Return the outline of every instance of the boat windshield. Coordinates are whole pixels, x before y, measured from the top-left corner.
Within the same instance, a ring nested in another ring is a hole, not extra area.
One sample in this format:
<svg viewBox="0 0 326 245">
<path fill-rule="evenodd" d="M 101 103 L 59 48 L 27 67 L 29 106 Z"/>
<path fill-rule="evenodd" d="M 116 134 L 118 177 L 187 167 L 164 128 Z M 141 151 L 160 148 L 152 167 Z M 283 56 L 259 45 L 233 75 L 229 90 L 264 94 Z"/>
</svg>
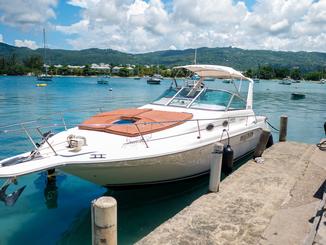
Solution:
<svg viewBox="0 0 326 245">
<path fill-rule="evenodd" d="M 224 111 L 229 110 L 239 110 L 246 109 L 246 104 L 245 100 L 235 93 L 230 92 L 226 90 L 216 89 L 201 88 L 192 93 L 190 87 L 174 88 L 171 87 L 162 94 L 153 104 L 181 107 L 197 109 L 222 110 Z"/>
</svg>

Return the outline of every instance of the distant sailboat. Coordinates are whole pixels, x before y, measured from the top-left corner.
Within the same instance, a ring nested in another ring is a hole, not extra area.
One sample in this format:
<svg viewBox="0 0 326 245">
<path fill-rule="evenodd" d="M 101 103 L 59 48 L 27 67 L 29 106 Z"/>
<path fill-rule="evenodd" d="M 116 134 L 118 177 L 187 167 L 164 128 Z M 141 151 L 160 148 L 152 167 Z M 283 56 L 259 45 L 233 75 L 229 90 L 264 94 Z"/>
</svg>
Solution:
<svg viewBox="0 0 326 245">
<path fill-rule="evenodd" d="M 48 67 L 46 63 L 46 43 L 45 34 L 45 30 L 43 27 L 43 48 L 44 54 L 43 52 L 44 65 L 43 65 L 45 69 L 45 73 L 38 75 L 37 78 L 38 81 L 52 81 L 52 76 L 50 75 L 48 75 Z"/>
</svg>

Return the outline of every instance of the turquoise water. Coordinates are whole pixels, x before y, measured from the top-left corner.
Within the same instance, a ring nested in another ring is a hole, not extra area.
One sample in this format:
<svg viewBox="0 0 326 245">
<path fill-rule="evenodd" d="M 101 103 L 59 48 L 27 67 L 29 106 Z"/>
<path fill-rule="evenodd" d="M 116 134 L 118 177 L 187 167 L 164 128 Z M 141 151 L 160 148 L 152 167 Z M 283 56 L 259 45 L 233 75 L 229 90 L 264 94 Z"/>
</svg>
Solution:
<svg viewBox="0 0 326 245">
<path fill-rule="evenodd" d="M 46 178 L 44 174 L 35 174 L 19 178 L 18 186 L 10 186 L 11 191 L 23 185 L 28 185 L 14 207 L 7 207 L 0 201 L 0 244 L 36 244 L 90 244 L 91 239 L 90 220 L 90 201 L 102 195 L 113 195 L 118 201 L 118 238 L 120 244 L 131 244 L 147 234 L 157 226 L 178 212 L 198 197 L 207 192 L 208 179 L 205 177 L 180 183 L 132 190 L 116 191 L 108 190 L 78 178 L 61 172 L 57 177 L 56 184 L 46 184 Z M 158 97 L 170 84 L 170 80 L 163 80 L 161 85 L 148 85 L 145 80 L 121 79 L 111 78 L 109 85 L 98 85 L 95 78 L 56 78 L 46 87 L 35 87 L 36 81 L 31 77 L 0 77 L 0 126 L 4 125 L 38 118 L 59 112 L 65 111 L 64 117 L 67 123 L 75 124 L 80 122 L 96 112 L 124 107 L 136 107 L 144 104 Z M 326 120 L 326 85 L 302 83 L 289 86 L 279 85 L 277 81 L 263 81 L 255 85 L 254 107 L 258 115 L 267 115 L 270 122 L 278 127 L 280 115 L 285 114 L 289 116 L 288 139 L 310 143 L 316 143 L 324 135 L 323 124 Z M 0 159 L 23 152 L 31 150 L 33 146 L 22 133 L 12 133 L 10 134 L 0 134 Z M 290 96 L 293 91 L 306 93 L 306 98 L 302 100 L 291 100 Z M 61 123 L 59 114 L 53 116 L 54 122 Z M 221 84 L 226 87 L 231 84 Z"/>
</svg>

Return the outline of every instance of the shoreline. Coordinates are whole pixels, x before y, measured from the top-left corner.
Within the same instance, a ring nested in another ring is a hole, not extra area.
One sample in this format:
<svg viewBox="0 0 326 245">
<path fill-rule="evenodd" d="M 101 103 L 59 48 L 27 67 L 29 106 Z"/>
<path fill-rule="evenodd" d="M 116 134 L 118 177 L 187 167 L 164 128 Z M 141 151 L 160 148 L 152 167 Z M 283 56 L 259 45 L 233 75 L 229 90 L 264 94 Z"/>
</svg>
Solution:
<svg viewBox="0 0 326 245">
<path fill-rule="evenodd" d="M 73 78 L 96 78 L 103 77 L 103 75 L 92 75 L 88 76 L 82 75 L 83 76 L 73 75 L 54 75 L 51 77 L 56 78 L 62 78 L 66 77 Z M 135 76 L 124 77 L 113 75 L 109 75 L 111 79 L 112 78 L 116 78 L 133 79 L 138 78 L 142 79 L 146 79 L 151 76 L 150 75 L 142 76 L 143 77 Z M 0 74 L 0 77 L 35 77 L 36 79 L 36 76 L 32 75 L 14 75 Z M 320 81 L 310 80 L 300 80 L 301 83 L 310 83 L 321 84 Z M 272 79 L 259 79 L 259 81 L 282 81 L 282 78 L 274 78 Z M 173 77 L 164 77 L 164 79 L 173 79 Z M 176 78 L 179 79 L 187 79 L 184 77 L 179 77 L 181 78 Z"/>
</svg>

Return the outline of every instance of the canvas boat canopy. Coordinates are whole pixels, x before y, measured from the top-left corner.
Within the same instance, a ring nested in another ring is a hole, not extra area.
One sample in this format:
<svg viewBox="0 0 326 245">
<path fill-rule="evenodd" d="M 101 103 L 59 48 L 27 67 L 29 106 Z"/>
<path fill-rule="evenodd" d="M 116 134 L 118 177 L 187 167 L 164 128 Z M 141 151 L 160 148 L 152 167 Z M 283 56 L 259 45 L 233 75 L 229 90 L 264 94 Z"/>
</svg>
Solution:
<svg viewBox="0 0 326 245">
<path fill-rule="evenodd" d="M 193 72 L 201 77 L 212 77 L 224 79 L 230 78 L 237 79 L 245 79 L 250 81 L 250 80 L 238 71 L 237 71 L 230 67 L 225 66 L 211 65 L 185 65 L 187 66 L 182 66 L 174 67 L 174 69 L 186 69 Z"/>
</svg>

